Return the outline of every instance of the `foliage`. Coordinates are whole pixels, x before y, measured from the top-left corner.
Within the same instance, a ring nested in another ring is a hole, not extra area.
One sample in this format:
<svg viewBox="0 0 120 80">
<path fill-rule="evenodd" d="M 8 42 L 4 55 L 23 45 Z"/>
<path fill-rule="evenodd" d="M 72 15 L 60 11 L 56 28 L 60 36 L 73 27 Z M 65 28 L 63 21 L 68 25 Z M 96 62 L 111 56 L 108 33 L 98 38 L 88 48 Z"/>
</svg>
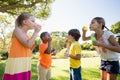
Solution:
<svg viewBox="0 0 120 80">
<path fill-rule="evenodd" d="M 11 39 L 10 39 L 12 35 L 11 29 L 12 31 L 12 24 L 11 26 L 12 22 L 10 22 L 10 20 L 14 19 L 10 16 L 6 14 L 4 15 L 2 15 L 0 21 L 0 52 L 7 52 L 10 44 Z"/>
<path fill-rule="evenodd" d="M 2 52 L 4 53 L 0 52 L 1 58 L 1 60 L 6 60 L 8 57 L 8 52 Z"/>
<path fill-rule="evenodd" d="M 82 50 L 95 50 L 94 46 L 90 43 L 86 42 L 81 45 Z"/>
<path fill-rule="evenodd" d="M 120 33 L 120 21 L 118 21 L 118 22 L 112 25 L 111 27 L 111 31 L 116 34 L 119 33 Z"/>
<path fill-rule="evenodd" d="M 57 49 L 55 50 L 59 51 L 64 48 L 65 48 L 65 41 L 67 37 L 67 33 L 66 32 L 62 32 L 56 31 L 57 32 L 52 32 L 50 33 L 52 38 L 52 49 Z"/>
<path fill-rule="evenodd" d="M 4 14 L 0 13 L 0 22 L 4 24 L 10 24 L 11 22 L 10 23 L 11 16 L 8 16 L 8 14 Z M 9 17 L 9 18 L 8 19 L 8 17 Z"/>
<path fill-rule="evenodd" d="M 94 57 L 98 56 L 98 54 L 94 49 L 94 51 L 82 50 L 81 55 L 83 57 Z"/>
<path fill-rule="evenodd" d="M 11 15 L 17 15 L 21 13 L 22 12 L 26 12 L 26 11 L 35 15 L 36 15 L 36 17 L 42 18 L 46 19 L 50 14 L 50 4 L 53 3 L 54 0 L 0 0 L 0 12 L 5 13 L 7 13 Z"/>
<path fill-rule="evenodd" d="M 120 33 L 120 21 L 118 21 L 118 22 L 112 25 L 111 27 L 111 31 L 115 34 Z M 120 34 L 118 38 L 118 42 L 120 45 Z"/>
</svg>

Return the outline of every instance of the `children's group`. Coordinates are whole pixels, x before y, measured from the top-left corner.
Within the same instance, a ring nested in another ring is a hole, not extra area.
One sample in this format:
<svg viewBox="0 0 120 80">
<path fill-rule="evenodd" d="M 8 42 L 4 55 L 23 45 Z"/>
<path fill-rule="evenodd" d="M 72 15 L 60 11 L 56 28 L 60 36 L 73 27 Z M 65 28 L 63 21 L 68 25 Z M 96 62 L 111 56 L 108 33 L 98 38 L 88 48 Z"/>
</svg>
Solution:
<svg viewBox="0 0 120 80">
<path fill-rule="evenodd" d="M 66 47 L 66 52 L 63 54 L 67 57 L 68 57 L 70 65 L 69 66 L 69 80 L 82 80 L 81 65 L 81 53 L 82 51 L 81 46 L 79 42 L 79 40 L 81 37 L 83 41 L 88 40 L 92 40 L 92 44 L 93 44 L 97 52 L 99 53 L 101 61 L 100 66 L 101 80 L 116 80 L 119 72 L 119 60 L 120 46 L 116 40 L 114 34 L 106 27 L 104 18 L 100 17 L 96 17 L 91 20 L 91 22 L 89 28 L 91 31 L 95 31 L 89 36 L 87 36 L 88 27 L 83 27 L 82 30 L 82 36 L 79 30 L 74 28 L 69 30 L 68 32 L 68 36 L 65 43 Z M 15 24 L 15 28 L 13 31 L 12 37 L 11 40 L 11 44 L 8 58 L 7 60 L 5 69 L 2 80 L 31 80 L 31 61 L 32 51 L 37 45 L 35 41 L 36 38 L 38 34 L 41 30 L 42 26 L 35 22 L 35 17 L 31 14 L 26 12 L 22 12 L 16 19 Z M 42 32 L 39 37 L 42 41 L 39 45 L 39 60 L 37 65 L 38 79 L 39 80 L 50 80 L 51 76 L 51 72 L 52 56 L 56 55 L 56 51 L 52 51 L 51 44 L 52 39 L 47 30 L 46 32 Z M 35 30 L 30 38 L 27 34 L 27 32 L 30 30 Z"/>
</svg>

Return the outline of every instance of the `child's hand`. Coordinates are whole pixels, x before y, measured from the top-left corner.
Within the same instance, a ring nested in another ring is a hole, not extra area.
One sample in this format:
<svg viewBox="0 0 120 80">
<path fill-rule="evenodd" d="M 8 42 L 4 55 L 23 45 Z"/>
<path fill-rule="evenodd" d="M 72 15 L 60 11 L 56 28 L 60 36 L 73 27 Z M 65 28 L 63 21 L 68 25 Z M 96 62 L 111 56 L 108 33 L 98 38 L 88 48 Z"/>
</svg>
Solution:
<svg viewBox="0 0 120 80">
<path fill-rule="evenodd" d="M 51 42 L 52 40 L 52 38 L 50 36 L 48 39 L 48 42 Z"/>
<path fill-rule="evenodd" d="M 66 39 L 65 43 L 68 43 L 68 39 Z"/>
<path fill-rule="evenodd" d="M 70 40 L 66 39 L 65 44 L 71 43 L 70 42 Z"/>
<path fill-rule="evenodd" d="M 87 26 L 84 26 L 82 29 L 83 32 L 87 32 Z"/>
<path fill-rule="evenodd" d="M 98 41 L 96 41 L 92 43 L 94 44 L 92 45 L 96 46 L 100 46 L 100 44 L 103 44 Z"/>
<path fill-rule="evenodd" d="M 70 55 L 67 51 L 66 53 L 65 51 L 64 56 L 69 57 Z"/>
<path fill-rule="evenodd" d="M 52 53 L 52 55 L 56 55 L 57 51 L 58 50 L 53 50 Z"/>
<path fill-rule="evenodd" d="M 41 29 L 41 25 L 35 24 L 34 28 L 35 30 L 35 32 L 39 32 Z"/>
</svg>

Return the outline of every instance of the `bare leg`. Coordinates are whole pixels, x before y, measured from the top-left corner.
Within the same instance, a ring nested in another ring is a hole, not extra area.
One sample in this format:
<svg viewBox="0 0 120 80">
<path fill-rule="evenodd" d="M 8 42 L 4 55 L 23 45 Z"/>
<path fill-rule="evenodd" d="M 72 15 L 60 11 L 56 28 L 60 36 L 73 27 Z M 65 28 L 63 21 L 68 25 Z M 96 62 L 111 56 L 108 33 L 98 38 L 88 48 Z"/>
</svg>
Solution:
<svg viewBox="0 0 120 80">
<path fill-rule="evenodd" d="M 107 80 L 116 80 L 117 78 L 117 74 L 113 74 L 107 73 Z"/>
<path fill-rule="evenodd" d="M 107 80 L 107 72 L 102 70 L 101 71 L 101 80 Z"/>
</svg>

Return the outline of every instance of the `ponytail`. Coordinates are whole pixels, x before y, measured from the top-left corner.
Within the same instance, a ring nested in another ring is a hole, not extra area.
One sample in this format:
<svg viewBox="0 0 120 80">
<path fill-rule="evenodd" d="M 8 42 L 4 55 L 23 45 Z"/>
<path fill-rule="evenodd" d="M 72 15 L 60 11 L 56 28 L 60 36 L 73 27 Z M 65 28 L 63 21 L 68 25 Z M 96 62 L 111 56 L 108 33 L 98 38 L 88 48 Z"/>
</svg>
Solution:
<svg viewBox="0 0 120 80">
<path fill-rule="evenodd" d="M 102 31 L 105 27 L 105 29 L 109 31 L 109 30 L 104 24 L 102 27 Z"/>
<path fill-rule="evenodd" d="M 109 32 L 109 30 L 105 25 L 104 28 L 106 28 Z"/>
</svg>

